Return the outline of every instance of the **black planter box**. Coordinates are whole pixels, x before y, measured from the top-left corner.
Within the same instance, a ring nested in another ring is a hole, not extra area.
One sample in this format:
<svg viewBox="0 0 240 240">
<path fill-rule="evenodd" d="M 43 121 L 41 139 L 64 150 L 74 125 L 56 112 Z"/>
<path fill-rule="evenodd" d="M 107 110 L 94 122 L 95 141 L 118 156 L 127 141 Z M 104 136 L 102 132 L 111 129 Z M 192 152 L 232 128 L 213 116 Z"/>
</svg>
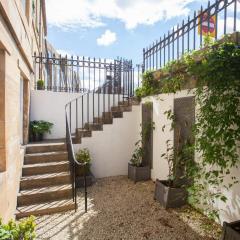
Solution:
<svg viewBox="0 0 240 240">
<path fill-rule="evenodd" d="M 239 240 L 240 238 L 240 221 L 235 221 L 237 222 L 228 223 L 224 222 L 223 225 L 223 231 L 222 238 L 220 239 L 225 240 Z"/>
<path fill-rule="evenodd" d="M 162 181 L 157 179 L 155 185 L 155 190 L 154 199 L 160 202 L 161 205 L 165 208 L 177 208 L 182 206 L 186 204 L 187 200 L 187 193 L 186 189 L 182 188 L 177 188 L 169 187 L 168 185 L 168 181 Z"/>
<path fill-rule="evenodd" d="M 96 180 L 95 177 L 91 174 L 90 174 L 86 176 L 86 183 L 87 187 L 94 185 L 92 184 L 95 183 Z M 76 179 L 76 187 L 79 188 L 83 188 L 84 186 L 84 177 L 82 176 L 77 176 Z"/>
<path fill-rule="evenodd" d="M 29 138 L 30 142 L 38 142 L 43 141 L 43 134 L 41 133 L 31 133 Z"/>
<path fill-rule="evenodd" d="M 151 176 L 150 172 L 150 168 L 149 166 L 139 167 L 134 166 L 129 163 L 128 166 L 128 178 L 134 181 L 134 182 L 143 181 L 149 180 Z"/>
</svg>

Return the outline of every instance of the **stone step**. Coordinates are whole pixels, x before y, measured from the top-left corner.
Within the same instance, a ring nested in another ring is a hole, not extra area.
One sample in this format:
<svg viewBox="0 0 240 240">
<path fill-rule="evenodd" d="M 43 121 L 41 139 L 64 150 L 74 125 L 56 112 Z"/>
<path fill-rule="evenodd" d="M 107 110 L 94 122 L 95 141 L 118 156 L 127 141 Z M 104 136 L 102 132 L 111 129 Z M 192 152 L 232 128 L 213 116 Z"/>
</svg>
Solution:
<svg viewBox="0 0 240 240">
<path fill-rule="evenodd" d="M 113 122 L 112 116 L 110 119 L 109 117 L 107 118 L 101 117 L 97 118 L 99 117 L 94 117 L 93 123 L 94 121 L 94 123 L 105 124 L 112 124 Z"/>
<path fill-rule="evenodd" d="M 67 161 L 68 159 L 68 155 L 66 151 L 56 151 L 58 152 L 53 152 L 35 153 L 25 154 L 25 158 L 24 163 L 25 165 L 29 164 L 42 163 L 54 162 Z"/>
<path fill-rule="evenodd" d="M 45 142 L 41 143 L 36 143 L 28 144 L 26 147 L 26 152 L 27 154 L 34 153 L 54 152 L 61 151 L 66 151 L 66 144 L 63 142 L 56 143 L 56 142 Z"/>
<path fill-rule="evenodd" d="M 127 106 L 131 105 L 131 101 L 125 101 L 127 100 L 123 101 L 119 101 L 118 104 L 119 105 Z"/>
<path fill-rule="evenodd" d="M 102 115 L 102 117 L 107 119 L 108 118 L 113 118 L 112 113 L 113 112 L 103 112 Z"/>
<path fill-rule="evenodd" d="M 137 99 L 132 99 L 131 104 L 132 106 L 136 105 L 134 106 L 140 105 L 140 101 Z"/>
<path fill-rule="evenodd" d="M 112 111 L 112 114 L 113 118 L 123 118 L 123 112 L 121 111 Z"/>
<path fill-rule="evenodd" d="M 22 174 L 23 176 L 27 176 L 43 174 L 51 173 L 68 172 L 69 170 L 69 162 L 67 161 L 62 161 L 60 162 L 40 163 L 36 164 L 32 164 L 24 165 L 22 170 Z"/>
<path fill-rule="evenodd" d="M 81 137 L 75 136 L 71 138 L 73 139 L 72 140 L 73 144 L 81 144 Z"/>
<path fill-rule="evenodd" d="M 76 135 L 81 138 L 84 137 L 91 137 L 92 136 L 92 132 L 89 130 L 84 129 L 80 128 L 79 128 L 77 129 L 76 130 L 77 135 L 76 133 Z"/>
<path fill-rule="evenodd" d="M 62 212 L 75 209 L 75 205 L 72 199 L 64 199 L 66 200 L 54 201 L 46 203 L 39 204 L 35 204 L 27 206 L 17 207 L 16 214 L 16 218 L 18 219 L 32 215 L 36 216 L 52 214 L 60 212 Z"/>
<path fill-rule="evenodd" d="M 30 189 L 44 187 L 52 186 L 62 184 L 70 184 L 71 182 L 71 178 L 70 173 L 66 172 L 62 172 L 60 173 L 51 173 L 38 175 L 30 176 L 25 176 L 21 178 L 20 183 L 20 190 Z"/>
<path fill-rule="evenodd" d="M 60 200 L 70 198 L 72 197 L 72 188 L 70 184 L 65 184 L 67 185 L 61 185 L 51 186 L 40 188 L 25 190 L 23 190 L 18 193 L 17 200 L 17 205 L 18 207 L 26 205 L 30 205 L 38 203 L 42 203 L 52 201 Z"/>
<path fill-rule="evenodd" d="M 119 112 L 117 111 L 122 112 L 120 111 L 124 112 L 128 112 L 132 111 L 132 106 L 130 105 L 128 106 L 121 105 L 117 106 L 111 107 L 111 111 L 115 112 Z"/>
<path fill-rule="evenodd" d="M 102 124 L 94 123 L 86 123 L 85 125 L 85 129 L 92 131 L 102 131 L 103 129 L 103 125 Z"/>
</svg>

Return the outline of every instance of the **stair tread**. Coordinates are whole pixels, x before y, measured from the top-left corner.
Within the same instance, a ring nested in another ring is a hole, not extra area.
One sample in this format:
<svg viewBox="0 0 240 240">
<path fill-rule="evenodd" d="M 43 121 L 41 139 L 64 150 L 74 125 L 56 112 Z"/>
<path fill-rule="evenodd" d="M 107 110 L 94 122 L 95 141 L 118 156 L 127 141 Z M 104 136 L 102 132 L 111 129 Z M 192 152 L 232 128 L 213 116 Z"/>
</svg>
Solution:
<svg viewBox="0 0 240 240">
<path fill-rule="evenodd" d="M 44 187 L 30 189 L 22 190 L 18 193 L 18 196 L 31 195 L 35 194 L 48 193 L 58 191 L 67 190 L 72 189 L 72 185 L 70 184 L 63 184 L 59 185 Z"/>
<path fill-rule="evenodd" d="M 89 132 L 89 130 L 81 128 L 77 128 L 78 131 Z"/>
<path fill-rule="evenodd" d="M 27 169 L 28 168 L 36 167 L 55 166 L 69 164 L 69 161 L 56 161 L 54 162 L 39 163 L 29 164 L 23 165 L 23 168 Z"/>
<path fill-rule="evenodd" d="M 70 175 L 69 171 L 65 172 L 51 173 L 43 174 L 33 175 L 27 176 L 23 176 L 21 177 L 21 181 L 26 180 L 39 180 L 47 178 L 51 178 L 63 176 L 70 176 Z"/>
<path fill-rule="evenodd" d="M 26 148 L 27 147 L 40 147 L 44 146 L 48 147 L 49 146 L 54 146 L 65 145 L 67 144 L 63 141 L 58 142 L 42 141 L 44 142 L 31 143 L 27 144 Z"/>
<path fill-rule="evenodd" d="M 67 154 L 67 151 L 50 151 L 52 152 L 47 152 L 33 153 L 28 153 L 24 155 L 27 156 L 42 156 L 42 155 L 46 156 L 50 156 L 63 154 Z"/>
<path fill-rule="evenodd" d="M 70 199 L 66 199 L 57 201 L 51 201 L 43 203 L 39 203 L 30 205 L 17 207 L 16 212 L 16 214 L 32 212 L 37 211 L 47 210 L 62 207 L 68 207 L 66 206 L 74 207 L 74 203 L 72 199 L 73 198 L 68 198 Z"/>
</svg>

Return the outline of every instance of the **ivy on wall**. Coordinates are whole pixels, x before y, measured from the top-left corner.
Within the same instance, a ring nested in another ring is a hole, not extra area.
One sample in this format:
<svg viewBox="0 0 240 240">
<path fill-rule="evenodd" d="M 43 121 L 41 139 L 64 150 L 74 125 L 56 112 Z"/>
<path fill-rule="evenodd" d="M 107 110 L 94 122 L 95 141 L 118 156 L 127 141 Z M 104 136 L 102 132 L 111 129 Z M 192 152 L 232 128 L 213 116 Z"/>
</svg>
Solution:
<svg viewBox="0 0 240 240">
<path fill-rule="evenodd" d="M 227 199 L 222 193 L 222 189 L 228 189 L 238 182 L 237 177 L 232 175 L 232 170 L 239 165 L 240 139 L 240 48 L 234 43 L 227 40 L 220 43 L 211 43 L 206 40 L 206 46 L 203 50 L 194 52 L 184 56 L 179 60 L 169 63 L 159 74 L 159 80 L 154 80 L 154 72 L 146 72 L 143 77 L 143 87 L 136 90 L 138 98 L 163 93 L 175 93 L 180 90 L 185 88 L 190 81 L 195 81 L 195 93 L 197 108 L 197 121 L 194 127 L 195 144 L 194 149 L 201 153 L 201 158 L 198 162 L 186 161 L 187 171 L 188 177 L 192 179 L 192 184 L 189 189 L 190 195 L 190 202 L 195 205 L 202 204 L 209 215 L 214 218 L 218 217 L 218 212 L 212 207 L 218 198 L 226 203 Z M 226 176 L 230 176 L 231 181 L 224 181 Z"/>
</svg>

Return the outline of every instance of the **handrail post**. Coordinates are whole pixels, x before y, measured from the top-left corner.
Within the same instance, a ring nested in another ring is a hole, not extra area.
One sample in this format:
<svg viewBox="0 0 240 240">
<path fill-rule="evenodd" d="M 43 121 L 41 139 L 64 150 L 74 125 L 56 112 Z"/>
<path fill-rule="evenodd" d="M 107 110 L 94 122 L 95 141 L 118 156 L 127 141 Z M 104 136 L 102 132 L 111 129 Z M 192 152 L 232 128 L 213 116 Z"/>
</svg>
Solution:
<svg viewBox="0 0 240 240">
<path fill-rule="evenodd" d="M 86 171 L 86 164 L 84 164 L 84 185 L 85 199 L 85 213 L 87 213 L 87 186 Z"/>
</svg>

